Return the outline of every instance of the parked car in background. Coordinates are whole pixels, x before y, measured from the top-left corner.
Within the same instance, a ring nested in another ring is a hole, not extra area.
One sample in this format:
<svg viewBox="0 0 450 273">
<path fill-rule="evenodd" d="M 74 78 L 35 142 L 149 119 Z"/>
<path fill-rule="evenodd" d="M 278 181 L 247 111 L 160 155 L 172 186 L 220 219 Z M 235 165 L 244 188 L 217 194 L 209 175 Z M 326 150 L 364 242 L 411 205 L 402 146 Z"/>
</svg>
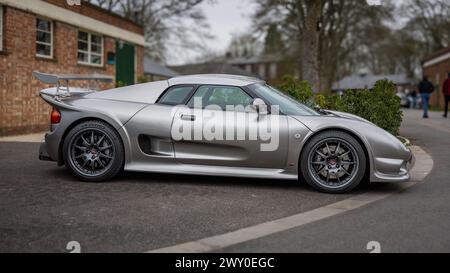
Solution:
<svg viewBox="0 0 450 273">
<path fill-rule="evenodd" d="M 397 95 L 400 99 L 400 104 L 401 106 L 406 108 L 410 108 L 411 104 L 412 104 L 411 99 L 405 92 L 397 92 Z"/>
</svg>

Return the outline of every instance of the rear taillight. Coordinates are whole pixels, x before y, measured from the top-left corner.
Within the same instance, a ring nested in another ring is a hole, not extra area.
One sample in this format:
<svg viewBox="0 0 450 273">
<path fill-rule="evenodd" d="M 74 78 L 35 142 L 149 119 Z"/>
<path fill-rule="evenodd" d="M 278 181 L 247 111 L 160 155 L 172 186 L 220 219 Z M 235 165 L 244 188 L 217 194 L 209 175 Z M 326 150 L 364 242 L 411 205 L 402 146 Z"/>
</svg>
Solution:
<svg viewBox="0 0 450 273">
<path fill-rule="evenodd" d="M 61 113 L 55 108 L 54 107 L 51 113 L 51 125 L 60 123 L 61 119 Z"/>
</svg>

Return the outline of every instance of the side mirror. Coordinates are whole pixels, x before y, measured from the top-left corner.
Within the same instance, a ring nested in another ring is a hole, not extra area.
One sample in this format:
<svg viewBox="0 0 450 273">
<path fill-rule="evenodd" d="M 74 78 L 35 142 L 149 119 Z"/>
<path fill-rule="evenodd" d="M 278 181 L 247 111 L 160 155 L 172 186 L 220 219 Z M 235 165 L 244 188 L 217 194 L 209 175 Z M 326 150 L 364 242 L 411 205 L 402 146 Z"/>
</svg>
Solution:
<svg viewBox="0 0 450 273">
<path fill-rule="evenodd" d="M 252 105 L 255 110 L 256 110 L 259 115 L 267 115 L 268 113 L 267 105 L 265 103 L 262 99 L 258 98 L 257 98 L 253 101 Z"/>
</svg>

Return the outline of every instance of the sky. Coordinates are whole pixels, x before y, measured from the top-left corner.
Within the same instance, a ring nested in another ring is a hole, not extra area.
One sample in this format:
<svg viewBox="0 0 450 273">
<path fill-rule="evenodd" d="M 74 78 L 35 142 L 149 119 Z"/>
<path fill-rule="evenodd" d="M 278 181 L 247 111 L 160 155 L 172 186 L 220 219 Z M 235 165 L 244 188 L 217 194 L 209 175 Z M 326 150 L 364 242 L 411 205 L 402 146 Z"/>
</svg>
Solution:
<svg viewBox="0 0 450 273">
<path fill-rule="evenodd" d="M 245 31 L 251 26 L 251 15 L 255 9 L 255 5 L 252 0 L 216 0 L 212 5 L 209 1 L 205 1 L 202 5 L 203 10 L 211 27 L 212 33 L 218 37 L 214 42 L 214 47 L 224 49 L 227 47 L 233 33 Z"/>
<path fill-rule="evenodd" d="M 215 39 L 211 40 L 209 47 L 217 53 L 224 53 L 232 38 L 232 35 L 236 33 L 242 33 L 249 29 L 251 25 L 251 16 L 255 11 L 256 6 L 253 0 L 208 0 L 203 2 L 200 6 L 204 13 L 210 26 L 211 32 L 215 37 Z M 183 55 L 171 56 L 167 62 L 171 65 L 176 65 L 194 62 L 196 58 L 200 56 L 200 54 L 190 53 Z M 367 0 L 368 4 L 377 5 L 382 4 L 384 0 Z M 404 0 L 395 0 L 396 5 L 400 3 Z"/>
<path fill-rule="evenodd" d="M 208 1 L 203 2 L 200 6 L 204 13 L 210 26 L 211 32 L 215 37 L 212 41 L 211 39 L 209 47 L 219 52 L 224 52 L 231 40 L 232 34 L 246 31 L 251 25 L 251 14 L 255 11 L 255 6 L 252 0 L 216 0 L 212 2 Z M 174 64 L 182 64 L 193 60 L 199 55 L 192 54 L 187 56 L 172 57 L 169 63 Z"/>
</svg>

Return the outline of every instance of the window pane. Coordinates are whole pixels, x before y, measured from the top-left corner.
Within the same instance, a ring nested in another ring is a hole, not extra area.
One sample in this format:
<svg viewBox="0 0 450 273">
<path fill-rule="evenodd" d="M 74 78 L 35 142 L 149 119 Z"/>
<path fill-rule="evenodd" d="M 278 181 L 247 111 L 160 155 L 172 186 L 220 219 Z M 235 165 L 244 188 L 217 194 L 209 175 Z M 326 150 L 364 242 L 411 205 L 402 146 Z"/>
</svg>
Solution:
<svg viewBox="0 0 450 273">
<path fill-rule="evenodd" d="M 87 43 L 88 39 L 88 33 L 80 31 L 78 33 L 78 38 L 79 40 L 86 41 Z"/>
<path fill-rule="evenodd" d="M 101 37 L 96 35 L 91 35 L 91 41 L 92 43 L 101 44 Z"/>
<path fill-rule="evenodd" d="M 174 87 L 166 92 L 164 96 L 160 101 L 160 103 L 174 105 L 182 104 L 186 98 L 190 93 L 192 91 L 193 87 Z"/>
<path fill-rule="evenodd" d="M 37 19 L 37 29 L 40 30 L 50 32 L 51 30 L 51 22 L 39 19 Z"/>
<path fill-rule="evenodd" d="M 88 51 L 88 44 L 85 42 L 79 41 L 78 44 L 78 49 L 84 51 Z"/>
<path fill-rule="evenodd" d="M 251 102 L 254 100 L 242 90 L 240 88 L 232 87 L 215 87 L 208 101 L 208 105 L 214 104 L 221 106 L 225 110 L 227 105 L 234 106 L 241 105 L 245 107 L 251 104 Z"/>
<path fill-rule="evenodd" d="M 197 98 L 201 98 L 202 106 L 204 106 L 205 105 L 207 100 L 209 97 L 210 92 L 208 92 L 210 88 L 211 87 L 205 86 L 201 86 L 195 93 L 192 97 L 188 103 L 189 108 L 190 107 L 195 107 L 193 106 L 199 107 L 195 105 L 194 105 L 196 97 Z"/>
<path fill-rule="evenodd" d="M 51 41 L 51 34 L 49 33 L 38 31 L 37 30 L 36 40 L 40 42 L 49 43 L 50 45 Z"/>
<path fill-rule="evenodd" d="M 36 45 L 36 54 L 46 56 L 51 56 L 51 47 L 49 45 L 37 44 Z"/>
<path fill-rule="evenodd" d="M 205 86 L 198 89 L 188 104 L 190 107 L 194 107 L 194 99 L 197 97 L 202 97 L 202 106 L 203 108 L 209 105 L 217 105 L 225 110 L 227 105 L 232 106 L 236 106 L 241 105 L 245 107 L 251 104 L 254 99 L 251 97 L 241 89 L 237 87 L 217 86 Z"/>
<path fill-rule="evenodd" d="M 300 116 L 305 116 L 303 115 L 309 116 L 313 115 L 314 116 L 321 115 L 316 111 L 314 110 L 276 89 L 268 85 L 258 84 L 253 84 L 248 87 L 263 98 L 272 106 L 278 106 L 280 111 L 285 114 L 289 115 Z"/>
<path fill-rule="evenodd" d="M 78 61 L 81 62 L 85 62 L 85 63 L 89 62 L 88 58 L 88 54 L 80 52 L 78 52 Z"/>
<path fill-rule="evenodd" d="M 94 64 L 101 64 L 101 56 L 97 55 L 91 55 L 91 63 Z"/>
<path fill-rule="evenodd" d="M 91 47 L 91 52 L 96 53 L 102 54 L 100 53 L 102 53 L 102 49 L 101 46 L 92 44 Z"/>
</svg>

